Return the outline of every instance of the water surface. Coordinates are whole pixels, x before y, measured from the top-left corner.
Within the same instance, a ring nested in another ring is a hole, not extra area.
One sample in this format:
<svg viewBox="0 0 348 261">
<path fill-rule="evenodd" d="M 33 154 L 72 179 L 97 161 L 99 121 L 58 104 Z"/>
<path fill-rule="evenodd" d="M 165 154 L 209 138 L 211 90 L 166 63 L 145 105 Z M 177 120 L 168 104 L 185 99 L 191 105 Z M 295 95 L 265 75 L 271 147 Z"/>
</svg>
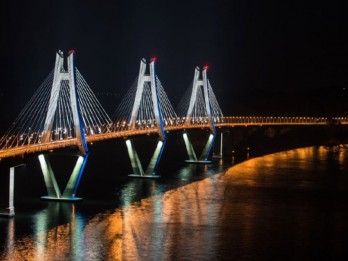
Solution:
<svg viewBox="0 0 348 261">
<path fill-rule="evenodd" d="M 118 203 L 106 203 L 101 200 L 84 202 L 79 204 L 55 203 L 43 203 L 35 211 L 19 214 L 13 219 L 0 219 L 0 260 L 319 260 L 342 260 L 348 257 L 347 245 L 348 241 L 348 172 L 347 147 L 342 146 L 333 148 L 317 147 L 304 148 L 274 154 L 252 159 L 226 169 L 220 164 L 208 167 L 187 166 L 179 170 L 176 174 L 161 181 L 133 179 L 121 186 L 117 191 Z M 148 191 L 146 196 L 139 196 L 140 191 Z M 231 159 L 225 159 L 225 166 L 231 164 Z M 97 210 L 98 206 L 101 210 L 89 212 L 88 208 Z"/>
</svg>

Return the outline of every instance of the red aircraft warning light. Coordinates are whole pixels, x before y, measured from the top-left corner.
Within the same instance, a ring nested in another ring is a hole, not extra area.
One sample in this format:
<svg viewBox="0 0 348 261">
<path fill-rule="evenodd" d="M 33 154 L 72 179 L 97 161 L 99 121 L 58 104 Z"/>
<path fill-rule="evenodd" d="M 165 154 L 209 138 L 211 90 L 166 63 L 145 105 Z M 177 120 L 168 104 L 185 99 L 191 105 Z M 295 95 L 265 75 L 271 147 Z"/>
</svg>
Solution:
<svg viewBox="0 0 348 261">
<path fill-rule="evenodd" d="M 69 49 L 69 54 L 74 53 L 76 52 L 74 51 L 76 50 L 72 49 L 70 51 Z"/>
<path fill-rule="evenodd" d="M 151 61 L 154 61 L 154 63 L 157 59 L 157 57 L 153 57 L 152 56 Z"/>
<path fill-rule="evenodd" d="M 204 70 L 208 70 L 209 66 L 207 65 L 206 64 L 203 68 Z"/>
</svg>

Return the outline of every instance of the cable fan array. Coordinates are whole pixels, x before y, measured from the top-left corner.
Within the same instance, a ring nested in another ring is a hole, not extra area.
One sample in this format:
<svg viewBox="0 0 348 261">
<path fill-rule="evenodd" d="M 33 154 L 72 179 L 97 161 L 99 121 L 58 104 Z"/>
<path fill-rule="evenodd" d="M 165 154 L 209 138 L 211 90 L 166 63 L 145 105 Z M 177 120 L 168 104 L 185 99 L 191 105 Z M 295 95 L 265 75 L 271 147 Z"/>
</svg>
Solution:
<svg viewBox="0 0 348 261">
<path fill-rule="evenodd" d="M 154 108 L 152 97 L 151 87 L 149 82 L 144 82 L 143 90 L 139 105 L 139 109 L 137 113 L 136 118 L 134 122 L 132 122 L 131 116 L 135 101 L 136 92 L 137 90 L 138 78 L 136 78 L 131 87 L 118 107 L 114 115 L 114 131 L 124 131 L 134 129 L 153 129 L 157 127 L 158 123 L 155 118 L 155 110 L 158 110 L 158 108 Z M 157 94 L 160 110 L 163 121 L 164 126 L 173 126 L 179 124 L 179 119 L 176 114 L 168 98 L 160 81 L 156 75 L 157 88 L 158 88 Z"/>
<path fill-rule="evenodd" d="M 209 80 L 208 79 L 208 84 L 209 100 L 211 105 L 212 115 L 213 118 L 215 123 L 222 123 L 223 121 L 223 117 L 224 117 L 221 109 L 219 105 L 215 95 L 212 88 Z"/>
<path fill-rule="evenodd" d="M 112 131 L 112 121 L 100 103 L 87 83 L 78 70 L 76 68 L 77 84 L 77 90 L 79 98 L 81 113 L 84 124 L 85 129 L 84 130 L 86 135 L 91 135 L 104 133 Z"/>
<path fill-rule="evenodd" d="M 38 89 L 6 133 L 0 140 L 0 150 L 33 145 L 43 143 L 43 138 L 45 134 L 45 122 L 50 101 L 58 97 L 51 130 L 48 141 L 51 142 L 71 139 L 75 139 L 75 132 L 72 109 L 70 99 L 70 89 L 69 80 L 61 80 L 59 89 L 58 87 L 55 92 L 51 94 L 51 91 L 55 72 L 51 72 Z M 84 126 L 85 136 L 103 133 L 111 131 L 112 122 L 107 114 L 93 93 L 91 89 L 79 71 L 76 68 L 76 82 L 77 92 L 81 116 Z M 61 73 L 66 73 L 63 68 Z"/>
<path fill-rule="evenodd" d="M 112 121 L 77 68 L 75 68 L 76 86 L 80 116 L 80 122 L 83 126 L 85 135 L 90 136 L 115 132 L 138 130 L 150 130 L 156 132 L 160 124 L 156 118 L 157 112 L 161 114 L 159 118 L 165 127 L 179 128 L 185 124 L 198 125 L 204 125 L 209 122 L 204 93 L 202 86 L 198 86 L 197 91 L 192 94 L 193 82 L 181 101 L 178 109 L 180 117 L 176 114 L 158 77 L 156 76 L 157 93 L 153 94 L 150 81 L 144 80 L 138 91 L 142 91 L 140 96 L 136 98 L 138 78 L 134 81 L 126 95 L 116 110 Z M 0 151 L 29 146 L 76 139 L 74 117 L 71 99 L 72 91 L 67 71 L 62 66 L 58 71 L 52 70 L 29 101 L 6 133 L 0 139 Z M 214 121 L 218 123 L 223 122 L 223 115 L 209 81 L 207 85 L 209 98 L 209 104 Z M 154 107 L 154 99 L 158 100 L 158 108 Z M 187 114 L 191 102 L 192 114 Z"/>
<path fill-rule="evenodd" d="M 208 123 L 208 115 L 206 107 L 203 86 L 198 86 L 196 93 L 192 93 L 193 86 L 193 82 L 192 82 L 183 97 L 180 101 L 177 109 L 179 116 L 181 116 L 183 122 L 188 120 L 190 124 L 194 124 L 203 125 Z M 223 122 L 223 114 L 217 101 L 216 97 L 208 79 L 208 84 L 207 88 L 208 88 L 209 97 L 211 112 L 214 122 L 218 123 Z M 194 102 L 190 119 L 187 119 L 188 115 L 187 114 L 190 106 L 191 100 L 191 95 L 196 95 Z"/>
</svg>

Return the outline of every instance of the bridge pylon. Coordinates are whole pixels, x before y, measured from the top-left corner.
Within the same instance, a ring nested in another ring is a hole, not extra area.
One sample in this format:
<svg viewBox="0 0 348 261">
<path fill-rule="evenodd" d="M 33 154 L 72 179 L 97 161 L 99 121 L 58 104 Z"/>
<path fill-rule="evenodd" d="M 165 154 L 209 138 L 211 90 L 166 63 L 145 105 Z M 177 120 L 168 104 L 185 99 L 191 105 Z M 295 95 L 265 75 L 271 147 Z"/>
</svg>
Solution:
<svg viewBox="0 0 348 261">
<path fill-rule="evenodd" d="M 56 55 L 55 66 L 48 75 L 23 109 L 10 127 L 6 132 L 4 136 L 0 137 L 0 159 L 17 156 L 24 156 L 31 153 L 40 154 L 39 158 L 41 165 L 48 193 L 46 199 L 59 200 L 76 200 L 75 194 L 88 157 L 87 139 L 90 143 L 95 140 L 100 140 L 100 136 L 107 135 L 111 132 L 112 122 L 83 76 L 75 66 L 74 61 L 74 51 L 70 51 L 67 60 L 67 69 L 64 68 L 64 61 L 63 52 L 58 51 Z M 61 194 L 57 187 L 55 177 L 50 164 L 47 152 L 51 152 L 56 149 L 76 146 L 79 148 L 79 156 L 77 160 L 76 165 L 64 192 Z"/>
<path fill-rule="evenodd" d="M 74 63 L 74 52 L 72 49 L 69 53 L 67 60 L 68 60 L 68 71 L 65 71 L 63 66 L 64 62 L 63 51 L 58 51 L 56 55 L 56 60 L 55 64 L 53 80 L 48 108 L 44 125 L 43 134 L 41 140 L 42 143 L 46 143 L 50 141 L 50 137 L 52 132 L 52 128 L 58 105 L 58 100 L 60 96 L 61 89 L 63 88 L 63 82 L 67 80 L 69 87 L 70 105 L 73 118 L 74 128 L 77 144 L 81 153 L 84 155 L 88 153 L 88 149 L 86 140 L 84 132 L 84 124 L 81 116 L 81 112 L 79 103 L 79 99 L 77 91 L 76 70 Z"/>
<path fill-rule="evenodd" d="M 153 178 L 157 178 L 160 176 L 156 174 L 156 170 L 161 158 L 166 142 L 166 135 L 164 129 L 164 122 L 160 104 L 158 83 L 159 81 L 156 74 L 156 69 L 155 65 L 156 59 L 152 58 L 149 65 L 150 69 L 150 73 L 146 75 L 146 59 L 141 59 L 139 74 L 137 81 L 135 97 L 131 113 L 129 124 L 132 131 L 137 130 L 143 122 L 151 122 L 151 125 L 157 129 L 158 139 L 156 148 L 150 161 L 145 171 L 144 170 L 140 161 L 132 139 L 127 139 L 126 144 L 133 171 L 134 172 L 128 176 L 134 177 Z M 142 116 L 148 120 L 140 120 L 138 115 L 145 115 L 143 114 L 151 115 L 151 119 L 147 118 L 150 116 Z M 141 107 L 146 104 L 145 108 Z"/>
<path fill-rule="evenodd" d="M 41 143 L 47 143 L 51 141 L 53 123 L 55 119 L 60 96 L 65 85 L 68 84 L 68 89 L 69 97 L 70 105 L 72 116 L 74 131 L 78 148 L 80 152 L 74 168 L 64 191 L 62 195 L 61 193 L 49 160 L 48 154 L 41 154 L 38 156 L 41 168 L 43 173 L 48 195 L 41 198 L 45 200 L 62 201 L 75 201 L 83 199 L 75 197 L 80 180 L 84 170 L 85 165 L 88 159 L 88 148 L 84 128 L 84 122 L 81 113 L 79 98 L 77 89 L 76 68 L 74 64 L 74 51 L 70 50 L 67 59 L 68 69 L 66 72 L 63 65 L 64 63 L 63 51 L 57 51 L 52 85 L 47 114 L 46 115 L 43 132 L 41 139 Z"/>
<path fill-rule="evenodd" d="M 208 139 L 200 156 L 197 157 L 192 144 L 189 139 L 187 132 L 185 131 L 183 135 L 184 140 L 187 153 L 190 158 L 185 162 L 192 163 L 212 163 L 208 160 L 216 135 L 216 131 L 214 122 L 214 118 L 222 116 L 222 113 L 219 107 L 214 94 L 210 85 L 207 75 L 207 71 L 208 67 L 204 66 L 202 72 L 202 78 L 201 75 L 200 67 L 196 67 L 195 69 L 191 92 L 187 111 L 183 128 L 190 128 L 190 125 L 202 125 L 202 128 L 208 128 L 210 132 Z M 212 104 L 212 99 L 213 101 L 213 107 Z"/>
</svg>

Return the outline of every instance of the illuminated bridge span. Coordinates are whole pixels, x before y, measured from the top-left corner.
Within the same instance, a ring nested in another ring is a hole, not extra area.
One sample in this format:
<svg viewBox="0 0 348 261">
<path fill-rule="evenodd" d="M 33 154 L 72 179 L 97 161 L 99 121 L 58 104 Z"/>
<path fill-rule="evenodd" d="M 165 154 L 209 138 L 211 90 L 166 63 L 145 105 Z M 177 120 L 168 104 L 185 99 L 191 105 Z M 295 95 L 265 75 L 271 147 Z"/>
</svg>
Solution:
<svg viewBox="0 0 348 261">
<path fill-rule="evenodd" d="M 48 192 L 48 199 L 76 199 L 75 194 L 89 154 L 88 143 L 103 140 L 119 138 L 126 138 L 126 144 L 133 170 L 132 176 L 151 177 L 158 177 L 155 172 L 167 140 L 166 131 L 173 130 L 182 130 L 186 148 L 189 158 L 188 162 L 205 163 L 211 162 L 208 159 L 216 134 L 216 128 L 243 126 L 288 125 L 309 125 L 348 124 L 348 118 L 302 117 L 227 117 L 223 115 L 207 75 L 207 67 L 195 69 L 193 80 L 178 106 L 177 111 L 173 108 L 156 73 L 155 59 L 152 59 L 148 66 L 145 60 L 141 59 L 139 74 L 117 109 L 113 117 L 109 117 L 74 63 L 74 51 L 70 51 L 68 57 L 68 69 L 63 68 L 64 60 L 63 54 L 60 50 L 56 55 L 55 67 L 47 77 L 9 129 L 0 139 L 0 159 L 25 154 L 38 153 Z M 80 155 L 67 186 L 63 193 L 59 191 L 47 152 L 60 148 L 77 146 Z M 131 137 L 144 134 L 158 134 L 158 144 L 147 168 L 143 169 Z M 197 156 L 185 129 L 204 128 L 210 130 L 210 136 L 201 154 Z"/>
<path fill-rule="evenodd" d="M 317 125 L 340 124 L 348 124 L 348 118 L 344 117 L 329 118 L 323 117 L 252 117 L 242 116 L 240 117 L 237 116 L 233 117 L 222 117 L 219 121 L 214 124 L 217 128 L 225 127 L 250 126 L 261 126 L 284 125 Z M 22 144 L 17 146 L 6 148 L 6 145 L 0 152 L 0 157 L 3 158 L 32 153 L 35 153 L 43 151 L 47 151 L 70 146 L 78 146 L 77 138 L 70 138 L 68 139 L 57 140 L 44 143 L 39 142 L 35 144 Z M 90 135 L 86 135 L 86 142 L 94 142 L 104 140 L 119 138 L 130 137 L 138 135 L 150 134 L 157 133 L 157 129 L 150 126 L 143 126 L 145 127 L 133 130 L 107 131 L 104 133 L 98 133 Z M 165 131 L 190 129 L 199 128 L 208 128 L 207 120 L 197 119 L 197 124 L 184 125 L 185 118 L 176 118 L 176 125 L 167 125 L 164 129 Z"/>
</svg>

